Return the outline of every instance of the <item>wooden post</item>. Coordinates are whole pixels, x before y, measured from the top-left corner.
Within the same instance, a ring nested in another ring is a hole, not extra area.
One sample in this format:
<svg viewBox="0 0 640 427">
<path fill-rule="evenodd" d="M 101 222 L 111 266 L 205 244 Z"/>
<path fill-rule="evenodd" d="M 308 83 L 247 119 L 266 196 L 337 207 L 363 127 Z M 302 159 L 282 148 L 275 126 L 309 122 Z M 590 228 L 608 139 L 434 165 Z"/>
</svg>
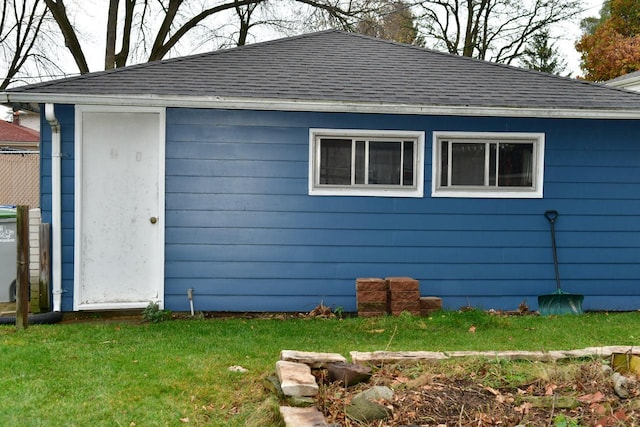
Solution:
<svg viewBox="0 0 640 427">
<path fill-rule="evenodd" d="M 41 223 L 39 231 L 39 301 L 39 307 L 41 312 L 46 312 L 50 311 L 50 224 L 46 223 Z"/>
<path fill-rule="evenodd" d="M 16 233 L 17 237 L 17 267 L 16 290 L 16 330 L 26 329 L 28 326 L 29 300 L 29 289 L 30 285 L 29 280 L 29 211 L 28 206 L 17 206 L 17 213 Z"/>
</svg>

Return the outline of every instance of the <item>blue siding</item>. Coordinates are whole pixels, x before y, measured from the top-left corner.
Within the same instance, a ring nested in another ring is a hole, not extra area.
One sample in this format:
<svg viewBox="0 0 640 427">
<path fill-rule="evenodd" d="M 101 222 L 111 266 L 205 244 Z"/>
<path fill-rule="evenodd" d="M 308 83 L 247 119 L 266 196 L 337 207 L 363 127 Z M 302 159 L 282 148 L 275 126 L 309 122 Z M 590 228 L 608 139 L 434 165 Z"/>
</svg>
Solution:
<svg viewBox="0 0 640 427">
<path fill-rule="evenodd" d="M 187 309 L 186 289 L 194 287 L 197 307 L 207 310 L 308 310 L 320 302 L 355 310 L 354 278 L 406 275 L 420 279 L 422 294 L 441 296 L 447 309 L 467 305 L 513 309 L 523 300 L 536 309 L 537 295 L 554 291 L 555 283 L 548 222 L 542 214 L 549 208 L 561 211 L 556 231 L 564 290 L 585 294 L 585 309 L 628 309 L 640 307 L 640 221 L 640 163 L 639 124 L 632 121 L 449 117 L 169 109 L 167 113 L 166 278 L 167 304 L 179 310 Z M 309 127 L 418 130 L 426 131 L 425 174 L 426 196 L 422 199 L 352 197 L 312 197 L 307 195 L 308 131 Z M 544 132 L 546 136 L 545 198 L 534 200 L 465 199 L 431 198 L 431 132 L 443 131 Z"/>
<path fill-rule="evenodd" d="M 557 241 L 563 289 L 585 295 L 584 309 L 632 310 L 640 306 L 640 122 L 627 120 L 594 120 L 412 116 L 322 113 L 239 111 L 171 108 L 167 110 L 165 293 L 167 308 L 188 311 L 187 288 L 194 288 L 196 310 L 243 311 L 307 311 L 321 302 L 355 311 L 355 278 L 363 277 L 411 276 L 420 280 L 422 294 L 442 296 L 446 308 L 455 309 L 463 305 L 512 310 L 522 301 L 537 309 L 537 296 L 556 290 L 548 224 L 543 214 L 548 209 L 558 210 Z M 308 137 L 310 127 L 323 128 L 425 130 L 425 198 L 328 197 L 307 195 Z M 546 135 L 544 199 L 475 199 L 431 198 L 431 137 L 433 131 L 542 132 Z M 63 289 L 63 310 L 72 310 L 73 272 L 73 107 L 58 105 L 56 111 L 63 128 Z M 43 128 L 42 203 L 44 220 L 50 220 L 50 131 L 46 123 Z"/>
<path fill-rule="evenodd" d="M 62 311 L 73 311 L 73 289 L 74 217 L 74 157 L 75 151 L 74 138 L 75 126 L 74 105 L 55 105 L 55 112 L 61 126 L 61 147 L 62 201 L 62 285 L 63 292 L 62 297 Z M 41 160 L 40 164 L 41 172 L 41 205 L 43 222 L 51 223 L 51 128 L 44 118 L 41 122 Z M 41 111 L 44 111 L 44 106 L 41 106 Z"/>
</svg>

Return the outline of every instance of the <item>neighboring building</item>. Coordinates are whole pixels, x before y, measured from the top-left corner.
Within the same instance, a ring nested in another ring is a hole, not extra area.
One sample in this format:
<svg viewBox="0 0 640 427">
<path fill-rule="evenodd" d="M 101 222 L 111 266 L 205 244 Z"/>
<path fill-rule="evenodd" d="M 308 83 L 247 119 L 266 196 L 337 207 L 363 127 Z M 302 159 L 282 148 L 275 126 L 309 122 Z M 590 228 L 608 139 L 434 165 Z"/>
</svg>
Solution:
<svg viewBox="0 0 640 427">
<path fill-rule="evenodd" d="M 134 66 L 11 89 L 0 95 L 0 103 L 39 103 L 49 124 L 42 129 L 43 221 L 52 222 L 54 310 L 85 310 L 145 307 L 152 299 L 171 310 L 189 310 L 187 291 L 192 288 L 197 310 L 234 311 L 306 311 L 321 303 L 354 312 L 356 277 L 410 276 L 420 280 L 422 294 L 442 296 L 444 308 L 515 309 L 523 300 L 535 310 L 538 295 L 551 293 L 556 288 L 547 210 L 557 210 L 556 237 L 563 290 L 584 295 L 585 310 L 634 310 L 640 308 L 640 95 L 599 85 L 476 60 L 338 31 L 327 31 L 226 50 Z"/>
<path fill-rule="evenodd" d="M 0 205 L 25 205 L 35 208 L 39 207 L 40 189 L 39 132 L 13 123 L 0 120 Z"/>
<path fill-rule="evenodd" d="M 611 80 L 605 82 L 606 85 L 613 87 L 625 89 L 633 91 L 640 91 L 640 70 L 635 72 L 629 73 Z"/>
<path fill-rule="evenodd" d="M 31 129 L 39 133 L 40 129 L 40 115 L 39 111 L 20 110 L 12 112 L 12 122 L 17 125 Z"/>
<path fill-rule="evenodd" d="M 38 131 L 6 121 L 0 119 L 0 148 L 13 148 L 21 150 L 25 150 L 38 151 L 40 136 Z"/>
</svg>

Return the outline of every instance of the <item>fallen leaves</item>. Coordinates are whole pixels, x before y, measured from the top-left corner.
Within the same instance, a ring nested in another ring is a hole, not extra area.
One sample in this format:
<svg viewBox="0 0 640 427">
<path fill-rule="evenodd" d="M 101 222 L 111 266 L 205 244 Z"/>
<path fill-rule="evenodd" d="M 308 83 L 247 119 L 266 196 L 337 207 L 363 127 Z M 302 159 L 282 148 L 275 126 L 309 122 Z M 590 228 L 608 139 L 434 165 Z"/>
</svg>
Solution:
<svg viewBox="0 0 640 427">
<path fill-rule="evenodd" d="M 552 396 L 555 392 L 555 390 L 559 387 L 555 384 L 548 384 L 545 386 L 545 390 L 544 395 L 547 396 Z"/>
<path fill-rule="evenodd" d="M 609 376 L 603 373 L 602 366 L 598 361 L 581 364 L 581 368 L 573 370 L 575 376 L 560 376 L 554 379 L 537 380 L 516 386 L 499 384 L 508 382 L 504 375 L 497 371 L 492 371 L 496 377 L 487 376 L 488 370 L 478 370 L 476 375 L 469 373 L 462 377 L 450 372 L 429 371 L 416 377 L 418 370 L 400 365 L 387 365 L 375 372 L 370 383 L 347 388 L 325 384 L 319 405 L 323 408 L 328 421 L 348 427 L 354 427 L 350 420 L 344 418 L 344 405 L 362 388 L 373 385 L 386 385 L 394 389 L 395 395 L 392 404 L 392 418 L 385 423 L 371 424 L 357 424 L 358 427 L 387 427 L 399 425 L 424 425 L 427 419 L 429 425 L 476 427 L 523 425 L 555 425 L 553 416 L 563 416 L 584 426 L 618 427 L 622 425 L 640 425 L 640 404 L 633 406 L 633 401 L 621 399 L 614 393 Z"/>
<path fill-rule="evenodd" d="M 606 399 L 605 395 L 601 392 L 600 391 L 596 391 L 595 393 L 583 395 L 578 397 L 577 400 L 584 403 L 592 403 L 605 401 Z"/>
</svg>

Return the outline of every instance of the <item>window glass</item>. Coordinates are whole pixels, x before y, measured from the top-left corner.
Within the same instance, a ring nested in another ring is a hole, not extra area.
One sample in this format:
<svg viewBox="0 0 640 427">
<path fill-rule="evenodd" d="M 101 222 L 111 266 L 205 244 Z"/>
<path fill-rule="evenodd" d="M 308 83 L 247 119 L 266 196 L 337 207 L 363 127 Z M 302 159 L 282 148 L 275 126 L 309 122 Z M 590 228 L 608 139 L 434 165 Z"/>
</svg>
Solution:
<svg viewBox="0 0 640 427">
<path fill-rule="evenodd" d="M 413 186 L 414 166 L 414 145 L 413 141 L 403 141 L 404 148 L 403 146 L 404 152 L 403 157 L 404 161 L 403 166 L 403 180 L 402 184 L 406 186 Z"/>
<path fill-rule="evenodd" d="M 441 154 L 440 171 L 441 169 L 440 177 L 440 181 L 442 186 L 448 186 L 448 161 L 449 141 L 441 141 Z"/>
<path fill-rule="evenodd" d="M 496 170 L 497 164 L 497 144 L 491 142 L 489 149 L 489 169 L 488 173 L 489 179 L 489 186 L 495 186 L 496 184 L 497 168 Z"/>
<path fill-rule="evenodd" d="M 386 197 L 422 197 L 424 181 L 424 162 L 423 158 L 424 142 L 424 133 L 413 131 L 390 131 L 322 129 L 310 129 L 309 195 L 368 195 Z"/>
<path fill-rule="evenodd" d="M 369 175 L 368 183 L 374 185 L 400 185 L 401 158 L 402 154 L 401 149 L 401 142 L 381 141 L 371 141 L 369 144 Z"/>
<path fill-rule="evenodd" d="M 485 145 L 481 143 L 453 143 L 451 151 L 451 175 L 452 185 L 484 185 L 485 167 Z"/>
<path fill-rule="evenodd" d="M 531 187 L 533 183 L 532 167 L 533 149 L 533 144 L 525 144 L 501 143 L 499 153 L 499 170 L 498 185 L 506 187 Z"/>
<path fill-rule="evenodd" d="M 356 141 L 356 147 L 355 154 L 356 152 L 355 167 L 355 184 L 365 184 L 365 160 L 366 162 L 365 151 L 366 145 L 365 141 Z"/>
<path fill-rule="evenodd" d="M 434 146 L 433 195 L 445 197 L 509 197 L 538 198 L 542 196 L 544 165 L 544 134 L 536 133 L 508 133 L 434 132 Z"/>
<path fill-rule="evenodd" d="M 337 185 L 347 185 L 351 184 L 351 165 L 352 141 L 345 139 L 320 139 L 320 184 Z"/>
</svg>

